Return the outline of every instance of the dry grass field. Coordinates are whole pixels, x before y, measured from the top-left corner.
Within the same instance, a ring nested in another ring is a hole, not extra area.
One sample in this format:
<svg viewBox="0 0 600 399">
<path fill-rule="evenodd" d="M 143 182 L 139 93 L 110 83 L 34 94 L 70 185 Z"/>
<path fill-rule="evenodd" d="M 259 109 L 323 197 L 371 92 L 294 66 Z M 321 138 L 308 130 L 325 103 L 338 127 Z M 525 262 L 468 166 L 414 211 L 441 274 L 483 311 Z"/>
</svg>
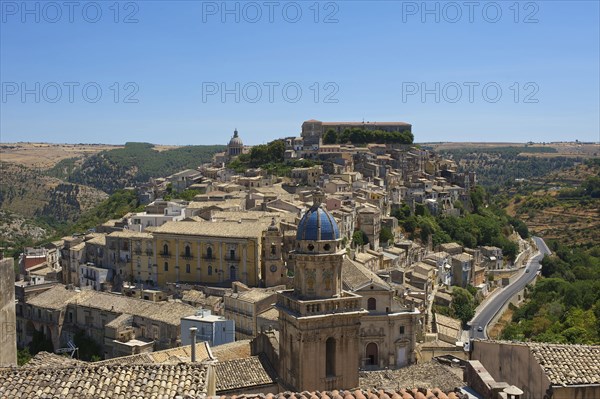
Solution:
<svg viewBox="0 0 600 399">
<path fill-rule="evenodd" d="M 81 157 L 94 154 L 104 150 L 109 150 L 122 147 L 117 146 L 88 144 L 63 144 L 41 143 L 2 143 L 0 146 L 0 161 L 5 162 L 19 164 L 28 167 L 43 169 L 51 168 L 58 162 L 67 158 Z"/>
<path fill-rule="evenodd" d="M 558 142 L 560 143 L 532 144 L 527 146 L 531 148 L 547 148 L 549 147 L 557 149 L 557 153 L 527 153 L 527 156 L 548 157 L 581 157 L 588 158 L 600 156 L 600 144 L 569 142 Z M 484 148 L 505 147 L 517 147 L 524 146 L 526 143 L 490 142 L 483 143 L 473 142 L 448 142 L 444 143 L 426 144 L 436 151 L 453 150 L 467 148 Z"/>
<path fill-rule="evenodd" d="M 123 146 L 99 144 L 63 144 L 18 142 L 20 143 L 0 143 L 0 161 L 22 165 L 28 167 L 40 169 L 47 169 L 52 168 L 55 164 L 64 159 L 89 156 L 102 151 L 123 148 Z M 177 146 L 158 145 L 154 148 L 160 152 L 178 147 Z"/>
</svg>

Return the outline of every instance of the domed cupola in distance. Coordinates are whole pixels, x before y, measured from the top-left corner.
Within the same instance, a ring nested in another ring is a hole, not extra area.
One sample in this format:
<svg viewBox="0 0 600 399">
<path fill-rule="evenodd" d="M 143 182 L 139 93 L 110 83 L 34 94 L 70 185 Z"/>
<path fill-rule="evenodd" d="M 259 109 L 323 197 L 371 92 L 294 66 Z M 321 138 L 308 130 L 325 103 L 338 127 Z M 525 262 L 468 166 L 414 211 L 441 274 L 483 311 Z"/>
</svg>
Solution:
<svg viewBox="0 0 600 399">
<path fill-rule="evenodd" d="M 228 154 L 230 157 L 237 156 L 241 154 L 242 154 L 244 145 L 241 139 L 238 135 L 238 132 L 236 128 L 234 131 L 234 136 L 233 136 L 228 144 Z"/>
</svg>

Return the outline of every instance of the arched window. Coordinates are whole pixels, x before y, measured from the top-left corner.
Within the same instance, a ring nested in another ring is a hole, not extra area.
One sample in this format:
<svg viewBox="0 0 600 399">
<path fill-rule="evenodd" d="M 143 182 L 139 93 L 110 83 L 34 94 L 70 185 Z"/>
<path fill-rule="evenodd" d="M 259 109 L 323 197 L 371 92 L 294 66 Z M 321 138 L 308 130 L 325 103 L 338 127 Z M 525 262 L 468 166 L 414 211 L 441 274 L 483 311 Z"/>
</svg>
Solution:
<svg viewBox="0 0 600 399">
<path fill-rule="evenodd" d="M 326 340 L 326 377 L 335 377 L 336 373 L 335 374 L 336 352 L 336 341 L 332 336 Z"/>
<path fill-rule="evenodd" d="M 369 298 L 367 302 L 367 306 L 368 310 L 376 310 L 376 299 L 374 298 Z"/>
<path fill-rule="evenodd" d="M 378 347 L 376 343 L 369 343 L 366 348 L 365 354 L 366 356 L 366 364 L 369 365 L 378 365 Z"/>
<path fill-rule="evenodd" d="M 207 274 L 210 275 L 212 275 L 213 269 L 212 270 L 212 266 L 209 265 L 207 270 Z"/>
<path fill-rule="evenodd" d="M 167 244 L 165 243 L 163 246 L 163 253 L 164 255 L 168 255 L 169 253 L 169 249 Z"/>
<path fill-rule="evenodd" d="M 206 256 L 208 259 L 212 259 L 213 255 L 212 254 L 212 248 L 210 247 L 208 247 L 206 251 Z"/>
<path fill-rule="evenodd" d="M 189 245 L 186 245 L 185 248 L 185 256 L 187 257 L 191 257 L 191 250 Z"/>
<path fill-rule="evenodd" d="M 271 255 L 276 255 L 276 246 L 275 244 L 271 244 Z"/>
</svg>

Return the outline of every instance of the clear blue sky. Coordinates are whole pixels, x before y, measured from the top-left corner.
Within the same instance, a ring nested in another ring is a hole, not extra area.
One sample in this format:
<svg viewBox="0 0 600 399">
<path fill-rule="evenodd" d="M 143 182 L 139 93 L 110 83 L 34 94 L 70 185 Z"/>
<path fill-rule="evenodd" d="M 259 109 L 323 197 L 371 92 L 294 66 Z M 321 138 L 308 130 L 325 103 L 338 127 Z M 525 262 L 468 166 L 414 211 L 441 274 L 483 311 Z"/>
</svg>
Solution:
<svg viewBox="0 0 600 399">
<path fill-rule="evenodd" d="M 302 121 L 313 118 L 325 121 L 404 121 L 412 123 L 416 141 L 600 141 L 600 10 L 598 1 L 480 2 L 427 2 L 427 10 L 422 1 L 254 2 L 149 1 L 127 2 L 75 2 L 72 10 L 62 2 L 2 1 L 0 26 L 1 142 L 26 141 L 110 143 L 137 141 L 170 144 L 201 144 L 226 143 L 236 127 L 246 144 L 255 144 L 299 133 Z M 222 87 L 229 91 L 222 99 Z"/>
</svg>

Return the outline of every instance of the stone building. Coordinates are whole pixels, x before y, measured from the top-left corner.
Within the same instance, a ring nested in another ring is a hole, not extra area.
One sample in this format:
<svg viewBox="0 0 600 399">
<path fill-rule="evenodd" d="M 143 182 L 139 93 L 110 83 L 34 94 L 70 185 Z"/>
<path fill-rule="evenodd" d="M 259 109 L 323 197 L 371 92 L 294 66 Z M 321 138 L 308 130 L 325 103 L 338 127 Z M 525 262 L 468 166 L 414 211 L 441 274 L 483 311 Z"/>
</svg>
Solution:
<svg viewBox="0 0 600 399">
<path fill-rule="evenodd" d="M 262 251 L 262 274 L 265 287 L 270 287 L 280 285 L 285 285 L 288 279 L 286 267 L 283 252 L 283 237 L 275 223 L 275 219 L 273 217 L 271 224 L 263 234 Z"/>
<path fill-rule="evenodd" d="M 303 140 L 304 150 L 311 149 L 317 150 L 322 144 L 322 137 L 329 129 L 333 130 L 337 133 L 340 133 L 347 129 L 358 128 L 366 130 L 377 130 L 389 132 L 402 132 L 406 131 L 410 132 L 412 128 L 411 124 L 403 122 L 328 122 L 324 122 L 312 119 L 302 123 L 302 131 L 301 135 Z"/>
<path fill-rule="evenodd" d="M 463 252 L 459 254 L 451 256 L 452 276 L 452 284 L 458 286 L 465 288 L 471 281 L 472 274 L 473 260 L 473 256 Z"/>
<path fill-rule="evenodd" d="M 381 214 L 380 210 L 373 206 L 365 205 L 356 210 L 357 221 L 356 219 L 356 228 L 364 232 L 368 238 L 368 242 L 371 249 L 375 250 L 379 249 L 379 236 L 381 228 Z"/>
<path fill-rule="evenodd" d="M 300 185 L 315 186 L 323 173 L 323 167 L 320 165 L 316 165 L 311 167 L 305 167 L 293 168 L 291 172 L 291 178 L 293 182 Z"/>
<path fill-rule="evenodd" d="M 600 362 L 600 346 L 539 343 L 526 342 L 484 341 L 475 340 L 473 344 L 471 355 L 471 360 L 479 361 L 489 373 L 493 379 L 511 384 L 523 390 L 522 399 L 600 399 L 600 375 L 598 369 Z"/>
<path fill-rule="evenodd" d="M 261 279 L 261 251 L 263 233 L 270 224 L 270 220 L 266 218 L 252 220 L 226 221 L 212 222 L 202 222 L 195 220 L 176 222 L 168 222 L 153 231 L 154 243 L 154 251 L 157 267 L 157 278 L 159 286 L 163 286 L 168 282 L 198 282 L 216 285 L 229 285 L 234 281 L 240 281 L 250 286 L 258 286 Z"/>
<path fill-rule="evenodd" d="M 314 193 L 314 205 L 307 211 L 300 221 L 297 232 L 297 247 L 291 254 L 295 264 L 294 289 L 279 291 L 277 301 L 280 322 L 279 351 L 280 360 L 279 372 L 283 385 L 287 388 L 301 390 L 328 390 L 358 386 L 358 373 L 357 360 L 359 356 L 360 336 L 360 318 L 368 312 L 362 308 L 360 296 L 342 289 L 342 267 L 345 251 L 342 246 L 338 227 L 332 215 L 320 207 L 323 197 L 322 193 Z"/>
<path fill-rule="evenodd" d="M 57 285 L 29 299 L 22 306 L 22 312 L 19 317 L 20 324 L 24 327 L 22 346 L 28 345 L 31 341 L 35 331 L 43 333 L 44 337 L 50 341 L 55 349 L 62 347 L 75 336 L 76 332 L 85 331 L 86 335 L 100 345 L 105 358 L 180 346 L 180 318 L 195 314 L 196 308 L 185 304 L 172 302 L 153 302 L 124 296 L 90 290 L 70 290 L 63 286 Z"/>
<path fill-rule="evenodd" d="M 17 362 L 16 333 L 16 319 L 14 277 L 14 267 L 12 258 L 0 259 L 0 352 L 0 367 L 11 366 L 15 366 Z"/>
<path fill-rule="evenodd" d="M 63 237 L 64 245 L 60 252 L 60 265 L 61 263 L 63 282 L 66 284 L 78 284 L 79 280 L 78 272 L 79 270 L 79 265 L 85 260 L 85 248 L 84 237 L 80 236 L 74 236 L 72 237 Z"/>
<path fill-rule="evenodd" d="M 271 308 L 276 300 L 276 293 L 274 290 L 260 289 L 259 288 L 249 289 L 241 284 L 235 282 L 233 291 L 224 295 L 224 312 L 226 318 L 235 322 L 236 340 L 252 338 L 256 336 L 259 331 L 257 319 L 259 314 Z"/>
<path fill-rule="evenodd" d="M 363 266 L 349 259 L 344 259 L 343 268 L 343 284 L 345 289 L 361 296 L 361 307 L 369 312 L 360 318 L 360 356 L 358 360 L 358 367 L 369 370 L 404 367 L 415 362 L 416 329 L 418 325 L 419 311 L 405 308 L 394 300 L 394 290 L 375 273 Z"/>
</svg>

